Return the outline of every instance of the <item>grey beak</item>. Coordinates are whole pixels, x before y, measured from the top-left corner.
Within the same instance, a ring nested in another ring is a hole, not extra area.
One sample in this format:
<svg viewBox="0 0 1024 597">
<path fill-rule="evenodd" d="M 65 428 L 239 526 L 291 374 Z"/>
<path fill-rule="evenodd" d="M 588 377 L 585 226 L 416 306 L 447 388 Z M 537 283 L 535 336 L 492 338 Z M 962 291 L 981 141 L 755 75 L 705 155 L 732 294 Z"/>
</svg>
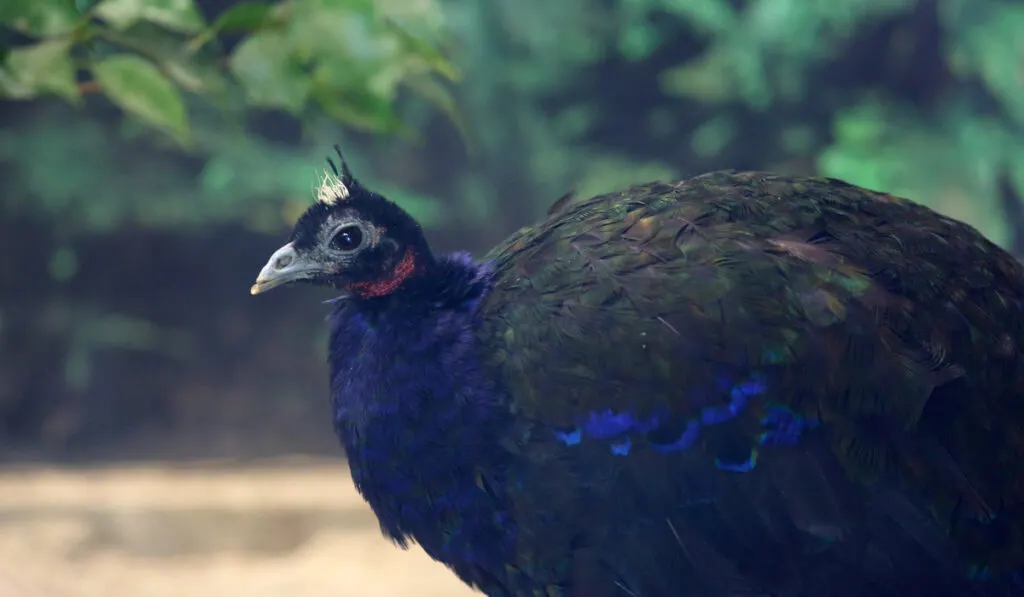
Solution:
<svg viewBox="0 0 1024 597">
<path fill-rule="evenodd" d="M 320 270 L 319 266 L 304 259 L 296 250 L 292 243 L 288 243 L 273 253 L 264 267 L 260 271 L 254 284 L 250 289 L 250 294 L 255 295 L 285 284 L 296 281 L 310 278 Z"/>
</svg>

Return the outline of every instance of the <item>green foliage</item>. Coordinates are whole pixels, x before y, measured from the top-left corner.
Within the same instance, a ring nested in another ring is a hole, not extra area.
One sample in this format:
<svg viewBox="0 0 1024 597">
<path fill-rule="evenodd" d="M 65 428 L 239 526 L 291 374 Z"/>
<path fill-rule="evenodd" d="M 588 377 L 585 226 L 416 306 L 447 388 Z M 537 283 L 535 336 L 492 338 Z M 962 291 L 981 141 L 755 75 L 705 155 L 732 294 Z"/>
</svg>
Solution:
<svg viewBox="0 0 1024 597">
<path fill-rule="evenodd" d="M 184 102 L 178 90 L 168 78 L 164 77 L 154 64 L 138 56 L 122 54 L 108 57 L 93 63 L 91 69 L 95 79 L 113 102 L 126 111 L 155 126 L 170 133 L 183 142 L 187 140 L 189 132 Z"/>
<path fill-rule="evenodd" d="M 174 138 L 205 163 L 198 190 L 170 179 L 185 174 L 168 165 L 167 193 L 185 197 L 194 217 L 168 215 L 160 203 L 140 202 L 131 183 L 98 206 L 50 197 L 41 205 L 80 205 L 84 222 L 165 221 L 188 226 L 240 217 L 261 228 L 280 225 L 287 213 L 268 216 L 275 193 L 301 198 L 311 185 L 300 164 L 314 155 L 255 140 L 237 124 L 253 108 L 279 110 L 302 120 L 328 146 L 339 133 L 323 119 L 366 132 L 422 131 L 436 116 L 397 99 L 403 87 L 455 122 L 474 149 L 472 168 L 455 163 L 451 154 L 416 157 L 452 174 L 437 192 L 451 195 L 459 218 L 484 229 L 508 230 L 503 214 L 525 220 L 571 187 L 597 193 L 656 175 L 664 178 L 738 164 L 817 171 L 865 185 L 902 193 L 970 221 L 1000 243 L 1011 240 L 997 195 L 1000 181 L 1007 180 L 1023 195 L 1024 99 L 1019 31 L 1024 29 L 1024 5 L 1006 0 L 937 0 L 934 11 L 942 37 L 937 47 L 958 90 L 922 104 L 874 81 L 827 87 L 822 78 L 844 57 L 864 51 L 859 35 L 887 27 L 881 60 L 874 68 L 910 73 L 930 48 L 914 27 L 928 9 L 913 0 L 806 2 L 795 0 L 624 0 L 596 5 L 586 0 L 472 2 L 457 0 L 315 0 L 237 3 L 210 22 L 192 0 L 13 0 L 0 7 L 0 21 L 37 41 L 9 49 L 0 72 L 0 92 L 23 101 L 49 94 L 81 106 L 81 96 L 99 91 L 137 120 Z M 617 103 L 616 81 L 583 87 L 580 82 L 617 60 L 652 76 L 660 101 L 643 107 Z M 371 159 L 378 178 L 405 180 L 403 164 Z M 456 68 L 439 50 L 444 46 L 467 79 L 453 98 L 442 81 L 456 78 Z M 434 225 L 441 223 L 436 200 L 409 200 Z M 637 124 L 612 139 L 606 129 L 620 118 Z M 218 41 L 224 32 L 245 34 L 227 53 Z M 116 169 L 118 149 L 104 149 L 103 168 Z M 247 195 L 252 214 L 238 208 Z M 146 135 L 137 126 L 122 131 Z"/>
<path fill-rule="evenodd" d="M 473 215 L 472 222 L 499 234 L 510 230 L 508 220 L 497 213 L 501 204 L 520 221 L 540 215 L 553 200 L 571 188 L 596 192 L 610 191 L 624 184 L 640 182 L 653 171 L 666 178 L 680 175 L 681 169 L 658 159 L 597 147 L 591 136 L 600 118 L 614 118 L 614 114 L 602 114 L 593 103 L 598 97 L 573 98 L 569 106 L 553 111 L 542 102 L 551 97 L 571 98 L 570 86 L 588 69 L 602 62 L 613 49 L 620 26 L 618 19 L 635 0 L 612 10 L 587 0 L 471 2 L 467 0 L 443 0 L 443 6 L 458 50 L 452 56 L 468 83 L 458 88 L 457 102 L 467 124 L 474 150 L 474 168 L 462 168 L 451 189 L 461 213 Z"/>
<path fill-rule="evenodd" d="M 283 33 L 271 30 L 254 33 L 241 43 L 234 54 L 231 64 L 232 71 L 244 85 L 249 102 L 255 106 L 281 108 L 293 113 L 299 113 L 308 100 L 312 82 L 302 65 L 291 52 L 291 44 Z"/>
<path fill-rule="evenodd" d="M 711 35 L 711 41 L 703 52 L 689 61 L 665 71 L 661 80 L 667 93 L 706 102 L 740 100 L 760 110 L 768 109 L 777 99 L 801 98 L 807 93 L 809 68 L 835 57 L 835 48 L 853 34 L 857 27 L 911 8 L 914 0 L 867 0 L 856 2 L 807 2 L 803 0 L 755 0 L 746 4 L 742 11 L 734 10 L 728 2 L 703 0 L 684 2 L 676 0 L 651 3 L 651 10 L 659 8 L 679 15 L 697 29 Z"/>
<path fill-rule="evenodd" d="M 78 11 L 72 2 L 59 0 L 6 0 L 0 4 L 0 22 L 8 25 L 20 32 L 36 37 L 51 37 L 69 33 L 77 26 L 80 16 Z"/>
<path fill-rule="evenodd" d="M 938 6 L 948 40 L 946 45 L 948 65 L 962 78 L 980 80 L 999 107 L 994 111 L 978 106 L 978 102 L 964 94 L 949 98 L 926 113 L 916 112 L 891 97 L 861 100 L 836 114 L 833 144 L 820 152 L 819 165 L 821 172 L 859 184 L 909 196 L 947 214 L 971 223 L 994 242 L 1007 245 L 1014 234 L 1003 211 L 1000 181 L 1008 181 L 1020 197 L 1024 197 L 1024 178 L 1020 174 L 1024 158 L 1024 42 L 1019 33 L 1024 30 L 1024 4 L 987 0 L 971 1 L 945 0 Z"/>
<path fill-rule="evenodd" d="M 752 167 L 838 176 L 855 183 L 900 193 L 972 223 L 997 242 L 1011 243 L 1011 232 L 999 202 L 999 180 L 1010 180 L 1019 196 L 1024 196 L 1021 165 L 1024 152 L 1024 47 L 1018 32 L 1024 30 L 1024 4 L 1010 0 L 847 0 L 827 3 L 798 0 L 624 0 L 596 5 L 582 0 L 474 3 L 446 0 L 444 5 L 462 49 L 454 58 L 468 80 L 458 98 L 480 149 L 478 164 L 452 190 L 464 196 L 517 171 L 517 179 L 487 201 L 517 203 L 530 196 L 532 215 L 571 186 L 608 190 L 603 184 L 623 184 L 657 171 L 667 177 L 717 168 Z M 663 95 L 657 102 L 638 105 L 614 78 L 584 87 L 580 81 L 606 75 L 609 62 L 655 77 L 658 87 L 645 89 L 646 96 Z M 905 78 L 936 89 L 926 98 L 909 97 L 908 87 L 893 88 Z M 610 120 L 637 122 L 632 128 L 608 126 Z M 612 164 L 621 172 L 615 177 L 596 164 Z"/>
<path fill-rule="evenodd" d="M 73 112 L 42 101 L 32 117 L 0 132 L 0 160 L 12 165 L 2 208 L 44 216 L 59 216 L 59 233 L 69 239 L 79 235 L 111 232 L 128 223 L 171 229 L 187 229 L 239 221 L 252 229 L 276 231 L 289 224 L 306 203 L 316 176 L 309 165 L 322 162 L 323 150 L 338 139 L 338 124 L 369 132 L 406 131 L 393 106 L 403 86 L 457 119 L 450 92 L 438 79 L 453 80 L 457 74 L 436 47 L 442 41 L 439 11 L 430 1 L 378 3 L 362 0 L 289 0 L 277 3 L 245 2 L 236 4 L 209 23 L 193 0 L 105 0 L 75 3 L 70 0 L 21 0 L 0 3 L 0 23 L 36 41 L 14 47 L 0 58 L 0 96 L 23 101 L 57 96 L 78 107 Z M 261 140 L 242 124 L 253 108 L 278 109 L 299 118 L 325 140 L 311 152 Z M 83 97 L 99 93 L 130 116 L 120 128 L 82 113 Z M 441 216 L 436 200 L 399 190 L 395 198 L 431 225 Z M 187 151 L 188 159 L 166 160 L 162 140 L 149 131 L 158 131 Z M 223 49 L 218 35 L 228 32 L 245 34 L 229 52 Z M 150 141 L 144 149 L 109 142 L 120 138 L 143 137 Z M 53 164 L 62 164 L 62 176 L 53 176 Z M 364 169 L 360 176 L 373 180 L 373 172 Z"/>
<path fill-rule="evenodd" d="M 223 96 L 224 90 L 238 86 L 251 106 L 283 110 L 305 119 L 317 110 L 351 126 L 370 131 L 404 131 L 392 107 L 402 86 L 415 90 L 437 75 L 452 80 L 457 74 L 434 46 L 439 36 L 434 4 L 424 1 L 391 9 L 365 0 L 288 0 L 274 4 L 253 2 L 239 3 L 209 24 L 192 0 L 103 0 L 80 11 L 71 0 L 15 0 L 0 8 L 0 23 L 40 41 L 34 46 L 13 48 L 0 67 L 0 95 L 23 100 L 53 94 L 75 101 L 81 92 L 98 89 L 129 114 L 165 132 L 184 144 L 189 143 L 188 113 L 180 91 Z M 248 33 L 228 56 L 219 50 L 216 34 L 226 31 Z M 443 88 L 434 85 L 425 97 L 451 113 L 451 102 Z M 94 80 L 78 82 L 76 72 L 91 72 Z M 404 26 L 415 19 L 416 27 Z"/>
<path fill-rule="evenodd" d="M 973 114 L 963 105 L 951 106 L 930 121 L 871 102 L 863 102 L 837 115 L 834 144 L 821 153 L 818 164 L 822 172 L 866 186 L 917 199 L 948 215 L 971 223 L 990 239 L 1001 244 L 1009 243 L 1012 231 L 1001 206 L 1000 182 L 1002 178 L 1018 170 L 1024 162 L 1024 141 L 1006 129 L 998 120 Z M 1017 189 L 1024 188 L 1017 180 Z"/>
<path fill-rule="evenodd" d="M 75 103 L 79 98 L 79 93 L 72 64 L 68 56 L 70 41 L 66 39 L 55 39 L 13 49 L 7 56 L 6 61 L 7 68 L 0 71 L 0 84 L 8 96 L 19 99 L 30 99 L 42 92 L 55 94 Z"/>
<path fill-rule="evenodd" d="M 1024 123 L 1024 96 L 1021 92 L 1022 84 L 1022 56 L 1024 52 L 1024 39 L 1021 34 L 1024 29 L 1024 3 L 990 0 L 945 0 L 941 5 L 942 22 L 949 34 L 948 54 L 950 67 L 961 76 L 968 78 L 980 78 L 1017 123 Z"/>
<path fill-rule="evenodd" d="M 157 24 L 168 29 L 188 34 L 197 33 L 204 25 L 204 20 L 191 0 L 153 0 L 142 2 L 135 0 L 102 0 L 94 9 L 94 15 L 116 29 L 125 30 L 143 21 Z"/>
<path fill-rule="evenodd" d="M 0 161 L 13 165 L 14 176 L 5 182 L 5 208 L 8 212 L 59 216 L 61 232 L 71 238 L 86 234 L 109 234 L 124 226 L 138 225 L 153 229 L 186 230 L 235 223 L 272 234 L 280 233 L 307 207 L 318 176 L 310 164 L 323 163 L 323 149 L 335 133 L 328 128 L 322 143 L 304 151 L 264 140 L 243 131 L 217 128 L 217 112 L 198 112 L 191 150 L 194 162 L 161 159 L 160 148 L 149 149 L 108 142 L 117 133 L 114 126 L 84 119 L 61 105 L 52 105 L 31 118 L 0 131 Z M 381 184 L 357 154 L 350 161 L 364 179 L 385 191 L 428 226 L 437 225 L 443 212 L 436 199 Z"/>
<path fill-rule="evenodd" d="M 0 90 L 9 97 L 26 100 L 51 94 L 81 107 L 81 96 L 99 91 L 132 116 L 121 135 L 148 136 L 134 121 L 174 137 L 202 164 L 192 184 L 194 166 L 179 162 L 145 165 L 156 155 L 134 147 L 129 153 L 104 141 L 117 130 L 58 110 L 0 135 L 0 149 L 18 172 L 8 203 L 22 209 L 73 216 L 83 231 L 109 230 L 127 221 L 186 227 L 235 220 L 266 231 L 282 226 L 305 201 L 314 176 L 308 168 L 339 135 L 335 123 L 366 132 L 426 131 L 438 115 L 397 99 L 404 87 L 455 122 L 475 151 L 470 165 L 460 164 L 456 152 L 423 152 L 433 139 L 402 160 L 372 158 L 393 141 L 384 138 L 349 156 L 370 155 L 364 176 L 398 181 L 391 190 L 432 227 L 454 218 L 494 236 L 535 215 L 571 187 L 586 195 L 641 181 L 739 165 L 818 172 L 909 196 L 971 222 L 996 241 L 1008 244 L 1012 233 L 1000 208 L 999 185 L 1006 180 L 1024 196 L 1024 99 L 1019 31 L 1024 29 L 1024 6 L 1005 0 L 938 0 L 932 10 L 913 0 L 806 2 L 795 0 L 624 0 L 596 5 L 586 0 L 503 0 L 491 3 L 447 0 L 306 0 L 239 2 L 210 21 L 192 0 L 19 0 L 2 3 L 0 21 L 37 41 L 9 49 L 0 72 Z M 875 80 L 824 82 L 838 61 L 877 46 L 879 39 L 888 43 L 870 69 L 912 73 L 926 52 L 939 51 L 951 74 L 938 88 L 955 89 L 922 103 Z M 239 124 L 253 108 L 279 110 L 306 122 L 308 152 L 260 140 Z M 659 101 L 639 106 L 620 99 L 616 80 L 581 83 L 616 61 L 650 77 Z M 440 210 L 438 201 L 404 192 L 410 158 L 429 170 L 450 172 L 434 193 L 449 195 L 457 210 Z M 941 27 L 938 51 L 921 39 L 916 24 L 933 17 Z M 77 162 L 74 185 L 52 180 L 46 164 Z M 442 81 L 456 78 L 455 65 L 468 76 L 453 98 Z M 221 48 L 220 33 L 245 34 L 228 52 Z M 883 31 L 884 35 L 859 39 L 865 31 Z M 127 173 L 121 160 L 140 162 Z"/>
</svg>

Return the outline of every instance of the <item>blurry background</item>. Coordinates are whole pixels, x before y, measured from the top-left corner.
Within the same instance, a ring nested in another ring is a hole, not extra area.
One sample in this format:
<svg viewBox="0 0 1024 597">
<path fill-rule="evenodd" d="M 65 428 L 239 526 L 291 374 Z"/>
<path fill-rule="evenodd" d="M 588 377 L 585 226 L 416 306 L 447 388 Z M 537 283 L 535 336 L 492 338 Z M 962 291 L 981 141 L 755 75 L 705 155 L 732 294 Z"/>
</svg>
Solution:
<svg viewBox="0 0 1024 597">
<path fill-rule="evenodd" d="M 386 543 L 351 486 L 328 420 L 323 291 L 292 288 L 251 299 L 247 287 L 307 204 L 332 143 L 341 143 L 356 175 L 418 216 L 438 250 L 465 248 L 481 254 L 508 233 L 540 216 L 551 202 L 574 187 L 583 197 L 642 181 L 683 177 L 718 168 L 767 169 L 789 174 L 820 173 L 909 197 L 972 224 L 1020 256 L 1024 248 L 1024 1 L 1006 0 L 295 0 L 273 3 L 214 0 L 0 0 L 0 597 L 220 595 L 233 591 L 255 596 L 456 596 L 470 593 L 415 549 L 405 554 Z"/>
</svg>

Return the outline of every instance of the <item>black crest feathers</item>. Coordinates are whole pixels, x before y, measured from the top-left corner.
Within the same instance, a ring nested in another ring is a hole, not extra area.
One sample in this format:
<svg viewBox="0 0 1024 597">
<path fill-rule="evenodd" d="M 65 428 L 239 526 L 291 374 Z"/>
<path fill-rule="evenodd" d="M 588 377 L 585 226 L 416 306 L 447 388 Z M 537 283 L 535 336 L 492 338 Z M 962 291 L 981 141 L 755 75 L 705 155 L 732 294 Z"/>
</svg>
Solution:
<svg viewBox="0 0 1024 597">
<path fill-rule="evenodd" d="M 338 177 L 347 187 L 351 188 L 358 185 L 358 184 L 351 172 L 349 165 L 345 159 L 339 144 L 335 144 L 333 148 L 338 159 L 337 165 L 330 155 L 326 159 L 335 177 Z"/>
</svg>

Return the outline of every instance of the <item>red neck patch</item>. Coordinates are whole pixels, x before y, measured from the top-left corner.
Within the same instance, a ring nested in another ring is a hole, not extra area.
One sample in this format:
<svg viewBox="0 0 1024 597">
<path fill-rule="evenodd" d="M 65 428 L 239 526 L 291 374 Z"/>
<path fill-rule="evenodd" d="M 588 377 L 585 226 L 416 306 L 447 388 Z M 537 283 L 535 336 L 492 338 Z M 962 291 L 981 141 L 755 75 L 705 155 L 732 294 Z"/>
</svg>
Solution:
<svg viewBox="0 0 1024 597">
<path fill-rule="evenodd" d="M 347 285 L 347 289 L 363 298 L 371 298 L 389 295 L 401 285 L 416 270 L 416 261 L 412 250 L 409 250 L 391 272 L 389 276 L 380 280 L 357 282 Z"/>
</svg>

